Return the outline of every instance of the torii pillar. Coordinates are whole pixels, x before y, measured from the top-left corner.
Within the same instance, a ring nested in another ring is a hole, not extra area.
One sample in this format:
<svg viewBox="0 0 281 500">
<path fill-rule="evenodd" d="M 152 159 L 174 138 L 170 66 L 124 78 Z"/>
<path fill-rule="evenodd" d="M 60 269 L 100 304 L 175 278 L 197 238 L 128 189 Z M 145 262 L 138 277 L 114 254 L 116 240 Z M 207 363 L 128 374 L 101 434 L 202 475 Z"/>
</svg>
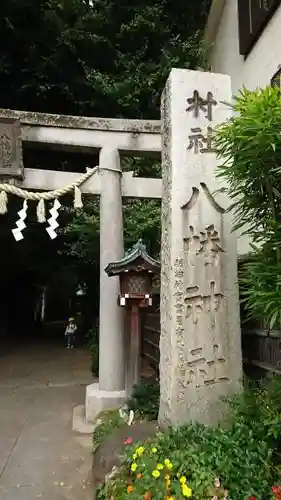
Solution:
<svg viewBox="0 0 281 500">
<path fill-rule="evenodd" d="M 101 149 L 99 165 L 101 172 L 100 221 L 100 306 L 99 329 L 99 382 L 87 386 L 86 393 L 86 418 L 87 422 L 93 422 L 100 412 L 120 407 L 126 399 L 125 376 L 125 360 L 124 321 L 123 310 L 119 307 L 117 302 L 119 291 L 119 277 L 108 277 L 104 270 L 109 262 L 120 260 L 124 254 L 123 231 L 122 200 L 121 185 L 122 173 L 120 165 L 119 151 L 108 146 Z"/>
</svg>

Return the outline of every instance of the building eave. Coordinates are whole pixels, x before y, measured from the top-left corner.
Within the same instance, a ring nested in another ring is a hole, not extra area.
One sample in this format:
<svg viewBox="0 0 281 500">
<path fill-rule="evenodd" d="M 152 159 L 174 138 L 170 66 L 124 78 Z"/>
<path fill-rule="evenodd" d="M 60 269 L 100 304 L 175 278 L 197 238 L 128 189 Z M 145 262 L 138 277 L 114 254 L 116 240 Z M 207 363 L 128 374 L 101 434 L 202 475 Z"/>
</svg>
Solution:
<svg viewBox="0 0 281 500">
<path fill-rule="evenodd" d="M 216 36 L 222 16 L 223 12 L 226 2 L 226 0 L 213 0 L 210 10 L 205 29 L 204 34 L 204 43 L 205 47 L 210 48 L 215 40 Z"/>
</svg>

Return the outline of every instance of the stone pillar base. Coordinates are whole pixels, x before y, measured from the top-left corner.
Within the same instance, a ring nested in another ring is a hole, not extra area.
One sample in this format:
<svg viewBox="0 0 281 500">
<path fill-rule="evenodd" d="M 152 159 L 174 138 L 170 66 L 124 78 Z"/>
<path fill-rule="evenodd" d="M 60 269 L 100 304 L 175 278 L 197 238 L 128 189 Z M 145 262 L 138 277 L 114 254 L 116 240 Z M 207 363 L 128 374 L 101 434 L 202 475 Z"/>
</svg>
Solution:
<svg viewBox="0 0 281 500">
<path fill-rule="evenodd" d="M 128 397 L 126 390 L 118 391 L 108 391 L 100 390 L 97 382 L 86 387 L 86 402 L 85 406 L 86 412 L 86 421 L 89 423 L 94 422 L 96 418 L 100 412 L 105 411 L 117 409 L 121 407 L 126 401 Z"/>
</svg>

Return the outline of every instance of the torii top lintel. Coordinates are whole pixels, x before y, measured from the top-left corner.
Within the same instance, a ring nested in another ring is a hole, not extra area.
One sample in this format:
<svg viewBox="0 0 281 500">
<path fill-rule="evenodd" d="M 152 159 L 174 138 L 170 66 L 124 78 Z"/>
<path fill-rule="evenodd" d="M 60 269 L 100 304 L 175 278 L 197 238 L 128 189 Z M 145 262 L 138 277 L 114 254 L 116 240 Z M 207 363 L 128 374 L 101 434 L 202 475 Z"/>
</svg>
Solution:
<svg viewBox="0 0 281 500">
<path fill-rule="evenodd" d="M 119 150 L 119 152 L 128 155 L 137 153 L 143 155 L 155 155 L 159 158 L 161 151 L 161 127 L 160 120 L 137 120 L 102 118 L 78 116 L 73 116 L 13 110 L 0 108 L 0 119 L 7 118 L 20 121 L 21 137 L 22 141 L 27 141 L 31 145 L 35 143 L 42 143 L 47 147 L 58 148 L 67 150 L 88 151 L 99 150 L 109 144 Z"/>
</svg>

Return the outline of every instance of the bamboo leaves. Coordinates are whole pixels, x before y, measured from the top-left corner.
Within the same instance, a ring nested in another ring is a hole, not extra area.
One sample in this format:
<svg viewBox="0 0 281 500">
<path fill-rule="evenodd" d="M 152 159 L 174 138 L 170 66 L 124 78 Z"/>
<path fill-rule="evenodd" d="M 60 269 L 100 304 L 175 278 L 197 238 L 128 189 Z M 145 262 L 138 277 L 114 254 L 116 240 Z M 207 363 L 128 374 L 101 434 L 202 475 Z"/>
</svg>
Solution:
<svg viewBox="0 0 281 500">
<path fill-rule="evenodd" d="M 240 279 L 242 297 L 249 315 L 255 318 L 265 320 L 270 329 L 281 326 L 281 174 L 281 98 L 279 89 L 268 87 L 262 90 L 250 91 L 244 88 L 235 99 L 233 106 L 234 116 L 217 130 L 215 145 L 218 156 L 222 161 L 217 174 L 220 179 L 226 181 L 228 194 L 234 215 L 234 229 L 238 230 L 245 229 L 253 244 L 251 260 L 243 264 Z"/>
</svg>

